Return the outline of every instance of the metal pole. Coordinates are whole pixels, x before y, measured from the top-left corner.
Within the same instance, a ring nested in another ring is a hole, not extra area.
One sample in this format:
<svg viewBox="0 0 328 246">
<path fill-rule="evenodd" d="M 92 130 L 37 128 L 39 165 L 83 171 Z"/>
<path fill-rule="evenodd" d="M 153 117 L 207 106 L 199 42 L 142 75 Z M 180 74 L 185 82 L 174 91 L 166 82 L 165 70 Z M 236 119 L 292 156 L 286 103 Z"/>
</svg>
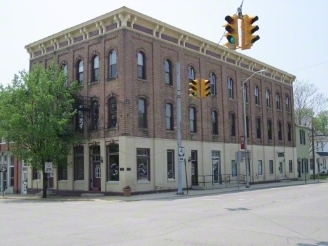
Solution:
<svg viewBox="0 0 328 246">
<path fill-rule="evenodd" d="M 1 184 L 3 195 L 4 198 L 4 189 L 5 191 L 4 182 L 4 172 L 1 172 L 1 182 L 2 180 Z"/>
<path fill-rule="evenodd" d="M 177 195 L 183 195 L 182 186 L 182 166 L 183 164 L 181 160 L 180 162 L 179 151 L 179 147 L 182 147 L 181 140 L 181 93 L 180 88 L 181 90 L 180 73 L 180 62 L 177 62 L 176 66 L 177 76 L 177 145 L 178 167 L 178 190 Z"/>
<path fill-rule="evenodd" d="M 244 134 L 245 138 L 244 140 L 245 156 L 246 174 L 246 188 L 249 188 L 248 170 L 248 165 L 247 144 L 247 130 L 246 113 L 246 93 L 245 82 L 248 80 L 244 80 L 242 84 L 243 100 L 243 105 L 244 123 Z"/>
<path fill-rule="evenodd" d="M 312 132 L 312 150 L 313 166 L 313 180 L 315 180 L 315 155 L 314 140 L 314 125 L 313 116 L 312 118 L 312 122 L 311 126 L 312 124 L 312 130 L 311 128 Z"/>
<path fill-rule="evenodd" d="M 185 174 L 186 178 L 185 176 L 186 180 L 186 185 L 187 195 L 188 193 L 188 185 L 187 172 L 186 159 L 184 159 L 185 170 Z"/>
</svg>

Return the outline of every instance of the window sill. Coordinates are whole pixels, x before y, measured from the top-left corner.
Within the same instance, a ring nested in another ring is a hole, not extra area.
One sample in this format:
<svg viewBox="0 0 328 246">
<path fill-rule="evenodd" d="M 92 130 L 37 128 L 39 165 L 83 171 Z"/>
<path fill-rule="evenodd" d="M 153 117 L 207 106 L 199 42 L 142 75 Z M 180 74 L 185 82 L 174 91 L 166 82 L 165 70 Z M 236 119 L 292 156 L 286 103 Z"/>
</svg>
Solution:
<svg viewBox="0 0 328 246">
<path fill-rule="evenodd" d="M 173 84 L 169 84 L 165 83 L 165 86 L 170 87 L 174 88 L 173 87 Z"/>
<path fill-rule="evenodd" d="M 84 183 L 84 180 L 74 180 L 74 183 Z"/>
<path fill-rule="evenodd" d="M 137 180 L 137 183 L 142 184 L 149 184 L 152 183 L 148 180 Z"/>
<path fill-rule="evenodd" d="M 197 135 L 197 132 L 189 132 L 189 134 L 193 135 Z"/>
<path fill-rule="evenodd" d="M 99 80 L 97 81 L 91 81 L 87 84 L 90 85 L 99 84 L 100 83 Z"/>
<path fill-rule="evenodd" d="M 106 181 L 106 185 L 107 184 L 119 185 L 119 181 Z"/>
<path fill-rule="evenodd" d="M 42 179 L 33 179 L 33 181 L 42 181 Z"/>
<path fill-rule="evenodd" d="M 138 127 L 139 130 L 145 131 L 149 131 L 149 129 L 148 128 L 144 128 Z"/>
<path fill-rule="evenodd" d="M 168 179 L 167 182 L 172 183 L 177 181 L 174 179 Z"/>
<path fill-rule="evenodd" d="M 106 128 L 107 131 L 112 131 L 119 130 L 115 127 L 109 127 L 111 128 Z"/>
<path fill-rule="evenodd" d="M 272 110 L 270 109 L 272 108 L 267 106 L 266 108 Z"/>
<path fill-rule="evenodd" d="M 114 76 L 116 77 L 107 77 L 106 81 L 111 81 L 119 79 L 118 78 L 118 76 Z"/>
<path fill-rule="evenodd" d="M 269 176 L 274 176 L 273 172 L 272 174 L 269 174 Z"/>
<path fill-rule="evenodd" d="M 58 183 L 67 183 L 67 180 L 58 180 Z"/>
<path fill-rule="evenodd" d="M 174 130 L 166 129 L 166 132 L 169 133 L 174 133 L 176 131 Z"/>
<path fill-rule="evenodd" d="M 229 98 L 229 100 L 233 100 L 234 102 L 234 98 Z"/>
<path fill-rule="evenodd" d="M 138 81 L 143 82 L 147 82 L 147 79 L 139 78 L 137 78 Z"/>
</svg>

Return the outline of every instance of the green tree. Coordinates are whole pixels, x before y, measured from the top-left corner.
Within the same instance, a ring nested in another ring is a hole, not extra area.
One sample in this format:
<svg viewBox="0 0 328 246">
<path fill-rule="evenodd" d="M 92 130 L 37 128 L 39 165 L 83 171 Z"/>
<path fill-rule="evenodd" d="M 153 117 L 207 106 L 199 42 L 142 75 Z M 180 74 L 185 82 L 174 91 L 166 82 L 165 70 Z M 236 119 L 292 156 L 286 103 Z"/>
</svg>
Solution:
<svg viewBox="0 0 328 246">
<path fill-rule="evenodd" d="M 73 145 L 79 140 L 73 129 L 72 119 L 76 113 L 74 106 L 74 96 L 78 93 L 79 87 L 76 81 L 67 86 L 67 78 L 64 72 L 53 63 L 46 69 L 36 64 L 30 72 L 19 72 L 19 74 L 14 76 L 12 83 L 5 87 L 0 85 L 0 134 L 10 145 L 10 151 L 21 160 L 24 160 L 29 166 L 43 172 L 43 190 L 42 197 L 46 198 L 47 177 L 44 166 L 46 161 L 52 161 L 54 166 L 63 165 L 68 165 L 60 160 L 65 160 Z"/>
<path fill-rule="evenodd" d="M 320 132 L 324 135 L 327 136 L 328 134 L 328 110 L 327 110 L 320 112 L 314 119 L 314 126 L 315 130 Z"/>
</svg>

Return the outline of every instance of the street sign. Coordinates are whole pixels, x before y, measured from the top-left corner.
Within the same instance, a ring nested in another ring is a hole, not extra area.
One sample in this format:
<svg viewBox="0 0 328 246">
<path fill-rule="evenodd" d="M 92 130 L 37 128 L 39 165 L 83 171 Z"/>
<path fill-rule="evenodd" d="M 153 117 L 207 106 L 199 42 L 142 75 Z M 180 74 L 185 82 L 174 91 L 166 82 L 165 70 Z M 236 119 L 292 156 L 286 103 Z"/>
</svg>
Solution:
<svg viewBox="0 0 328 246">
<path fill-rule="evenodd" d="M 7 172 L 7 166 L 5 165 L 0 165 L 0 172 Z"/>
<path fill-rule="evenodd" d="M 45 173 L 52 173 L 53 171 L 53 166 L 52 162 L 46 162 L 45 165 Z"/>
<path fill-rule="evenodd" d="M 179 160 L 181 162 L 185 161 L 184 160 L 184 157 L 181 157 L 180 155 Z"/>
<path fill-rule="evenodd" d="M 241 149 L 245 149 L 245 136 L 240 136 L 240 143 Z"/>
<path fill-rule="evenodd" d="M 179 156 L 184 156 L 185 151 L 184 153 L 184 147 L 179 147 Z"/>
</svg>

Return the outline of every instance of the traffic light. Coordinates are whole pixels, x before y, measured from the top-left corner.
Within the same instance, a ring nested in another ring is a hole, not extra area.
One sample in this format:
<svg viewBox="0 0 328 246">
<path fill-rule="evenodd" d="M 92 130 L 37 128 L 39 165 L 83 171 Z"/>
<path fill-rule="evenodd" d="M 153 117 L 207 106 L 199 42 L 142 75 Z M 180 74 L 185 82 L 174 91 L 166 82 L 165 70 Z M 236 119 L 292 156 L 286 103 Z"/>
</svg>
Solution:
<svg viewBox="0 0 328 246">
<path fill-rule="evenodd" d="M 223 26 L 227 32 L 227 33 L 222 36 L 225 36 L 229 42 L 223 45 L 231 49 L 236 50 L 238 45 L 239 45 L 239 41 L 238 22 L 238 15 L 234 14 L 233 16 L 226 16 L 225 19 L 227 22 L 227 24 L 223 25 Z"/>
<path fill-rule="evenodd" d="M 259 28 L 256 24 L 256 26 L 253 26 L 253 23 L 257 21 L 259 19 L 258 16 L 253 17 L 247 16 L 249 15 L 244 15 L 242 21 L 242 43 L 241 48 L 242 50 L 249 49 L 250 49 L 253 44 L 254 43 L 260 39 L 261 38 L 257 35 L 254 35 L 252 34 L 259 30 Z"/>
<path fill-rule="evenodd" d="M 211 88 L 210 85 L 210 81 L 205 79 L 202 79 L 201 82 L 201 88 L 200 86 L 201 91 L 200 94 L 201 98 L 204 98 L 210 95 L 211 94 L 210 89 Z"/>
<path fill-rule="evenodd" d="M 201 82 L 197 79 L 195 80 L 193 80 L 189 82 L 189 96 L 191 97 L 195 97 L 195 98 L 199 97 L 200 87 L 199 89 L 200 84 L 198 83 Z"/>
</svg>

